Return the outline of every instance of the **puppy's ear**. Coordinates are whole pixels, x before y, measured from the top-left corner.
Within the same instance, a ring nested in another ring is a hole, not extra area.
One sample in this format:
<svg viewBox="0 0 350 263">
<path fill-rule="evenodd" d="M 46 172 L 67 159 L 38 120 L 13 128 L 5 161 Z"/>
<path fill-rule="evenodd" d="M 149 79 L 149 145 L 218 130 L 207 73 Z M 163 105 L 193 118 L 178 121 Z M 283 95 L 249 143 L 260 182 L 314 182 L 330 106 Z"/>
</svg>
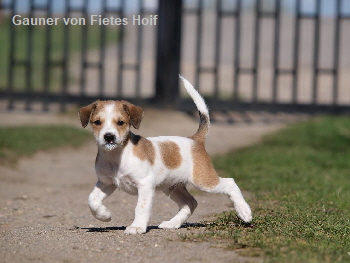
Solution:
<svg viewBox="0 0 350 263">
<path fill-rule="evenodd" d="M 91 116 L 97 105 L 98 101 L 95 101 L 89 105 L 81 108 L 80 109 L 78 113 L 83 128 L 85 128 L 88 124 Z"/>
<path fill-rule="evenodd" d="M 143 117 L 144 112 L 142 108 L 134 105 L 132 103 L 125 101 L 121 101 L 123 105 L 124 109 L 128 114 L 130 117 L 130 122 L 135 129 L 139 129 L 141 121 Z"/>
</svg>

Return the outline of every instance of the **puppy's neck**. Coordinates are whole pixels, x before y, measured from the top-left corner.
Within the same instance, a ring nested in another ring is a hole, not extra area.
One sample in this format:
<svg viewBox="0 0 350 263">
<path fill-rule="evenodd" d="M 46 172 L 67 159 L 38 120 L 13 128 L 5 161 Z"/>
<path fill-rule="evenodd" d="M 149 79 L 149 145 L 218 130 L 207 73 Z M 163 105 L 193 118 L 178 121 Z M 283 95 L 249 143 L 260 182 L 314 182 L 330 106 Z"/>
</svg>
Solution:
<svg viewBox="0 0 350 263">
<path fill-rule="evenodd" d="M 115 161 L 115 160 L 120 158 L 122 155 L 126 145 L 127 145 L 129 138 L 128 138 L 124 144 L 122 145 L 124 146 L 118 146 L 111 150 L 106 149 L 104 146 L 98 145 L 98 157 L 101 157 L 106 160 Z"/>
</svg>

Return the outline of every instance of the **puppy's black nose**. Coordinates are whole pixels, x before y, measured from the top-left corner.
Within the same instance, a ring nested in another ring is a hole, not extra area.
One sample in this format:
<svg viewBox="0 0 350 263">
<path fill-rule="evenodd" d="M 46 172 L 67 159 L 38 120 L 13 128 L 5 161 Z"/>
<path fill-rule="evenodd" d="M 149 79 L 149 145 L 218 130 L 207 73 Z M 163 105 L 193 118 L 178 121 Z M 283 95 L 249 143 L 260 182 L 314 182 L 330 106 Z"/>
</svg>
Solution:
<svg viewBox="0 0 350 263">
<path fill-rule="evenodd" d="M 111 142 L 115 141 L 115 136 L 114 135 L 110 133 L 106 133 L 104 136 L 105 141 L 108 143 L 113 143 Z"/>
</svg>

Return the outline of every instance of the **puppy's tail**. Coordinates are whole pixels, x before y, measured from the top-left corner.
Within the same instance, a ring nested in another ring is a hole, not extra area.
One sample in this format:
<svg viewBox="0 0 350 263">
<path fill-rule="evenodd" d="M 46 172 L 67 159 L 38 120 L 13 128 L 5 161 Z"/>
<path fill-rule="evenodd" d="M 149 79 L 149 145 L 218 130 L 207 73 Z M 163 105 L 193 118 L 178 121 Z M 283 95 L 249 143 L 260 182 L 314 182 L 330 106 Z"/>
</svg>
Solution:
<svg viewBox="0 0 350 263">
<path fill-rule="evenodd" d="M 187 91 L 193 100 L 199 112 L 200 118 L 199 128 L 195 134 L 191 136 L 192 139 L 198 142 L 202 142 L 204 143 L 206 136 L 209 132 L 210 124 L 209 111 L 207 106 L 204 100 L 198 92 L 192 85 L 191 83 L 180 75 L 180 79 L 182 80 Z"/>
</svg>

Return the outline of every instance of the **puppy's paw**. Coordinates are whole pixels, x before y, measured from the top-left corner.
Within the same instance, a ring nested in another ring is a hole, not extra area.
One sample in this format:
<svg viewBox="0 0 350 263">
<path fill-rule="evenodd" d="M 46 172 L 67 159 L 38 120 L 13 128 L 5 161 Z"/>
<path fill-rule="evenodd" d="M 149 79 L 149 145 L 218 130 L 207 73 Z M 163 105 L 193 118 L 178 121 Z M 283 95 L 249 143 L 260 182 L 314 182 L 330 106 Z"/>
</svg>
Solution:
<svg viewBox="0 0 350 263">
<path fill-rule="evenodd" d="M 252 221 L 252 213 L 249 205 L 243 200 L 238 202 L 236 201 L 234 206 L 236 211 L 237 211 L 238 216 L 245 222 L 248 223 Z"/>
<path fill-rule="evenodd" d="M 178 222 L 170 220 L 171 221 L 163 221 L 158 227 L 162 229 L 176 229 L 181 227 L 182 223 L 180 222 Z"/>
<path fill-rule="evenodd" d="M 104 208 L 101 208 L 96 211 L 91 210 L 91 211 L 95 218 L 99 220 L 104 222 L 108 222 L 111 221 L 111 213 L 106 207 L 102 207 Z"/>
<path fill-rule="evenodd" d="M 95 217 L 99 220 L 105 222 L 110 222 L 111 220 L 111 214 L 108 210 L 108 213 L 102 214 L 96 214 L 96 215 Z"/>
<path fill-rule="evenodd" d="M 125 233 L 128 234 L 141 234 L 146 233 L 146 227 L 145 227 L 130 226 L 126 228 Z"/>
</svg>

